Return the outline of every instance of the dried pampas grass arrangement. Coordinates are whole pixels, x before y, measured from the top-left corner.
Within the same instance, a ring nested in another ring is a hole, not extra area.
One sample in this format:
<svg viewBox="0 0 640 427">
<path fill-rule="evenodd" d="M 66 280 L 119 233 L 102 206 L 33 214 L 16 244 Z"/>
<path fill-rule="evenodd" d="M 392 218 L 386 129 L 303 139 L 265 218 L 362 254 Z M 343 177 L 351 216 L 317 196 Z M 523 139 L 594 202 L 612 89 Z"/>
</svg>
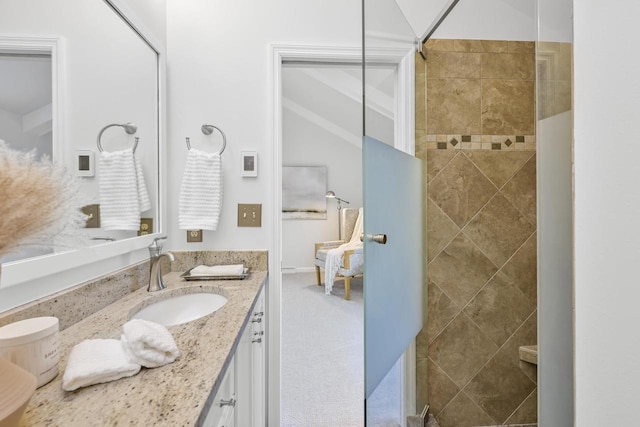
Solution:
<svg viewBox="0 0 640 427">
<path fill-rule="evenodd" d="M 77 181 L 62 168 L 47 160 L 36 160 L 34 152 L 26 153 L 10 149 L 4 142 L 0 140 L 0 257 L 22 246 L 70 246 L 80 240 L 79 230 L 84 227 L 86 217 L 81 211 L 82 202 Z"/>
</svg>

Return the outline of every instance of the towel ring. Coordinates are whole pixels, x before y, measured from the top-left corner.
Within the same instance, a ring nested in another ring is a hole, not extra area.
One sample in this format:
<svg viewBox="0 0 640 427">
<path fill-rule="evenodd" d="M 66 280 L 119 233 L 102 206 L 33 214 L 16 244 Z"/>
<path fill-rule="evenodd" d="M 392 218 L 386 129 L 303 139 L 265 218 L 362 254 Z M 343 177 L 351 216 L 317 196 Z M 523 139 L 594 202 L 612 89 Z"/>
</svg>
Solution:
<svg viewBox="0 0 640 427">
<path fill-rule="evenodd" d="M 217 153 L 221 156 L 226 147 L 226 136 L 223 131 L 219 128 L 213 125 L 204 124 L 203 126 L 202 124 L 201 130 L 204 135 L 210 135 L 212 134 L 214 129 L 221 133 L 223 140 L 223 144 L 221 150 Z M 189 150 L 191 150 L 190 138 L 186 136 L 186 144 Z"/>
<path fill-rule="evenodd" d="M 99 133 L 97 139 L 97 146 L 100 152 L 104 151 L 101 144 L 101 137 L 105 130 L 111 127 L 116 126 L 123 127 L 126 133 L 130 135 L 136 133 L 137 129 L 137 125 L 130 122 L 122 124 L 110 124 L 102 128 Z M 134 154 L 138 144 L 139 138 L 140 137 L 136 137 L 133 149 Z"/>
</svg>

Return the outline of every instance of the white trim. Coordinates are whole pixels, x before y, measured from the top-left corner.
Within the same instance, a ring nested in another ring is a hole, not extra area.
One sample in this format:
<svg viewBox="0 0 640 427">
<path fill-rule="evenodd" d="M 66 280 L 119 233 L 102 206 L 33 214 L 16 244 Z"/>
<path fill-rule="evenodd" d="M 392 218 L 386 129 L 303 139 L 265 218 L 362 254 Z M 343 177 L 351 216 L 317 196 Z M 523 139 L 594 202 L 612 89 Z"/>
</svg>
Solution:
<svg viewBox="0 0 640 427">
<path fill-rule="evenodd" d="M 282 70 L 282 62 L 300 60 L 304 61 L 358 63 L 362 62 L 362 49 L 358 47 L 328 47 L 314 46 L 272 45 L 271 79 L 273 86 L 271 93 L 273 113 L 272 126 L 272 161 L 273 179 L 271 187 L 272 213 L 273 222 L 269 262 L 270 277 L 266 296 L 268 345 L 267 352 L 268 373 L 267 388 L 267 426 L 280 426 L 281 321 L 282 309 L 281 303 L 282 293 L 282 214 L 281 210 L 282 194 Z M 367 52 L 367 59 L 378 63 L 397 64 L 397 107 L 396 123 L 401 122 L 395 129 L 396 148 L 409 154 L 414 155 L 414 147 L 410 142 L 414 142 L 414 49 L 377 49 Z M 415 345 L 412 345 L 404 357 L 403 367 L 404 376 L 403 380 L 410 383 L 403 397 L 415 399 L 415 365 L 413 369 L 404 368 L 409 363 L 415 363 Z M 404 412 L 411 409 L 401 408 Z"/>
</svg>

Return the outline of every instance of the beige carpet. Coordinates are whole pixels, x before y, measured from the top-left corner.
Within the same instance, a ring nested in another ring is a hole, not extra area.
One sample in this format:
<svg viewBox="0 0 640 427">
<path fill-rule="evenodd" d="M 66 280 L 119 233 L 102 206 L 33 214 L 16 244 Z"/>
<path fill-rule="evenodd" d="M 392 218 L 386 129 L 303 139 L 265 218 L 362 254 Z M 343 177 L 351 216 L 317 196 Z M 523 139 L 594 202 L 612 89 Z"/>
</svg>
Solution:
<svg viewBox="0 0 640 427">
<path fill-rule="evenodd" d="M 344 301 L 344 285 L 342 280 L 336 280 L 332 295 L 324 295 L 324 286 L 316 286 L 315 273 L 283 274 L 282 287 L 282 356 L 281 379 L 281 427 L 360 427 L 364 425 L 363 306 L 362 279 L 352 279 L 351 301 Z M 375 398 L 369 403 L 368 426 L 397 426 L 393 410 L 395 390 L 400 382 L 395 369 L 383 382 L 375 394 Z"/>
</svg>

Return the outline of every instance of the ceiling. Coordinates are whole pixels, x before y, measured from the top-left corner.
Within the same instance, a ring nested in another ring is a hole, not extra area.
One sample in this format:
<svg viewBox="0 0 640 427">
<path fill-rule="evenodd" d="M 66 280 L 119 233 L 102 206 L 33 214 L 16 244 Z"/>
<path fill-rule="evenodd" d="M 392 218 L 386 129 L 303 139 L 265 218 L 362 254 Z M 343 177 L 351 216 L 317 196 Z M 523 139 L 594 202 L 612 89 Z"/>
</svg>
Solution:
<svg viewBox="0 0 640 427">
<path fill-rule="evenodd" d="M 347 142 L 360 147 L 362 135 L 362 70 L 360 65 L 336 64 L 310 64 L 287 64 L 282 70 L 283 88 L 283 108 L 320 127 Z M 389 128 L 393 131 L 393 122 L 395 106 L 395 67 L 373 67 L 367 69 L 367 83 L 366 87 L 368 123 L 373 116 L 378 126 Z"/>
</svg>

